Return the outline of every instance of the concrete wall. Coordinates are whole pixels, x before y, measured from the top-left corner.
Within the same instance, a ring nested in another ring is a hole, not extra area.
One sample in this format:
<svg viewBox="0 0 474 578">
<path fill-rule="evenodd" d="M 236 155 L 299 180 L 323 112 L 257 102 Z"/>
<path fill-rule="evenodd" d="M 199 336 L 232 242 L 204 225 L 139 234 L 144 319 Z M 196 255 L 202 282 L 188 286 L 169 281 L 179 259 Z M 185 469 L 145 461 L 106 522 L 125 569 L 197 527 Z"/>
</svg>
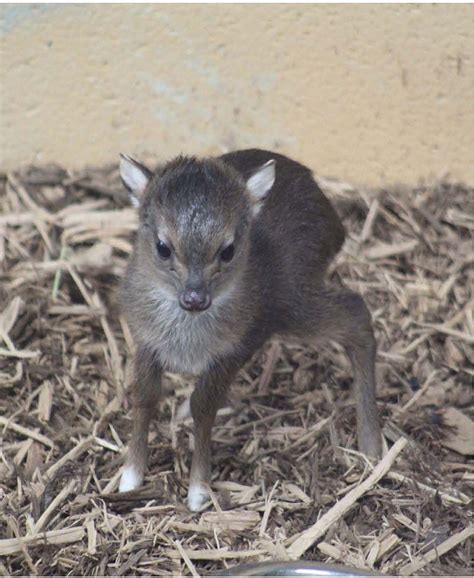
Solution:
<svg viewBox="0 0 474 578">
<path fill-rule="evenodd" d="M 114 160 L 120 150 L 147 159 L 165 159 L 179 152 L 205 154 L 233 148 L 255 146 L 273 148 L 301 159 L 323 174 L 368 184 L 398 181 L 410 182 L 447 170 L 459 177 L 474 181 L 474 5 L 244 5 L 5 5 L 1 7 L 1 108 L 0 123 L 1 167 L 15 167 L 20 163 L 55 161 L 74 167 Z"/>
</svg>

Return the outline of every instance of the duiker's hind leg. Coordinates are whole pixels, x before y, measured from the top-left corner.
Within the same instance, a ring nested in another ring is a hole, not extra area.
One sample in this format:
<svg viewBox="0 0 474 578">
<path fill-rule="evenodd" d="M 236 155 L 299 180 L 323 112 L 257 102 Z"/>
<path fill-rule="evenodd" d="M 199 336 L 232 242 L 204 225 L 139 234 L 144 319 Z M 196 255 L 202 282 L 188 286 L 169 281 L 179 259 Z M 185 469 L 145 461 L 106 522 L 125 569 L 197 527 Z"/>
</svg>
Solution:
<svg viewBox="0 0 474 578">
<path fill-rule="evenodd" d="M 150 422 L 156 410 L 157 403 L 161 392 L 161 368 L 150 353 L 140 349 L 136 355 L 134 371 L 134 381 L 132 394 L 133 412 L 133 424 L 132 437 L 128 449 L 127 456 L 120 482 L 119 491 L 123 492 L 133 490 L 139 487 L 143 482 L 148 456 L 148 435 Z"/>
<path fill-rule="evenodd" d="M 354 392 L 356 404 L 358 444 L 361 451 L 370 457 L 376 458 L 380 457 L 382 448 L 382 440 L 375 395 L 375 364 L 376 346 L 372 326 L 370 314 L 363 299 L 359 294 L 343 289 L 332 289 L 325 287 L 315 296 L 309 308 L 312 314 L 310 321 L 314 324 L 310 331 L 318 338 L 333 340 L 344 346 L 352 365 L 354 376 Z"/>
</svg>

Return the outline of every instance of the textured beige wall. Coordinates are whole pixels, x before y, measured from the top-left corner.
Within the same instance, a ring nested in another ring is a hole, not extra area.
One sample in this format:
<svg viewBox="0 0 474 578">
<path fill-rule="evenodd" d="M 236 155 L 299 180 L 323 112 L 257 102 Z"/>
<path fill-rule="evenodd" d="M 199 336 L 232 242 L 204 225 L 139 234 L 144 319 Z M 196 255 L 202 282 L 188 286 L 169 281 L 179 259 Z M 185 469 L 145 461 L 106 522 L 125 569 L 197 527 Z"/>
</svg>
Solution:
<svg viewBox="0 0 474 578">
<path fill-rule="evenodd" d="M 254 146 L 273 148 L 301 159 L 323 174 L 369 184 L 398 181 L 411 182 L 446 170 L 463 179 L 474 180 L 474 5 L 292 5 L 9 5 L 1 7 L 1 97 L 0 140 L 1 164 L 5 169 L 21 163 L 55 161 L 75 167 L 116 159 L 119 150 L 150 159 L 163 159 L 180 152 L 204 154 L 230 148 Z"/>
</svg>

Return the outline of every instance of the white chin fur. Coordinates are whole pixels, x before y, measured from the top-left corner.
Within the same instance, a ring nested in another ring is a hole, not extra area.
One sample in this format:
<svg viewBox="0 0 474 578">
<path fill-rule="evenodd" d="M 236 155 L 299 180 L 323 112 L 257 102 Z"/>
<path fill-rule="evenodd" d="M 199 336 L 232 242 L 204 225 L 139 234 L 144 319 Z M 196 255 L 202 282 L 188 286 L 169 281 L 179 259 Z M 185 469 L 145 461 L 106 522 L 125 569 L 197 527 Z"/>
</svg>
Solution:
<svg viewBox="0 0 474 578">
<path fill-rule="evenodd" d="M 209 500 L 209 496 L 206 490 L 202 486 L 198 485 L 191 485 L 189 489 L 188 496 L 187 500 L 189 509 L 192 511 L 197 512 L 201 510 L 205 504 Z"/>
<path fill-rule="evenodd" d="M 119 489 L 120 492 L 125 492 L 134 490 L 141 486 L 143 481 L 143 477 L 136 470 L 136 469 L 130 466 L 125 466 L 123 470 L 120 482 Z"/>
</svg>

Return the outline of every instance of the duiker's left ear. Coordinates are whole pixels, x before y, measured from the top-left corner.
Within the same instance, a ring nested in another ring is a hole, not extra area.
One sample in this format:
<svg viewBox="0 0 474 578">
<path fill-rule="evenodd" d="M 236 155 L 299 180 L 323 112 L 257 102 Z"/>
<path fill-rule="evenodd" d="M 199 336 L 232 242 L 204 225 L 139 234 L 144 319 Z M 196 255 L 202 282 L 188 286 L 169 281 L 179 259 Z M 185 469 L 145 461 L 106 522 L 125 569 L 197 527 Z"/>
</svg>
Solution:
<svg viewBox="0 0 474 578">
<path fill-rule="evenodd" d="M 252 207 L 254 215 L 256 215 L 262 207 L 263 203 L 275 181 L 275 168 L 276 160 L 271 159 L 259 168 L 247 181 L 246 186 L 253 202 L 253 207 Z"/>
<path fill-rule="evenodd" d="M 125 186 L 129 191 L 131 203 L 135 208 L 140 206 L 143 194 L 153 174 L 146 167 L 127 155 L 120 154 L 120 176 Z"/>
</svg>

